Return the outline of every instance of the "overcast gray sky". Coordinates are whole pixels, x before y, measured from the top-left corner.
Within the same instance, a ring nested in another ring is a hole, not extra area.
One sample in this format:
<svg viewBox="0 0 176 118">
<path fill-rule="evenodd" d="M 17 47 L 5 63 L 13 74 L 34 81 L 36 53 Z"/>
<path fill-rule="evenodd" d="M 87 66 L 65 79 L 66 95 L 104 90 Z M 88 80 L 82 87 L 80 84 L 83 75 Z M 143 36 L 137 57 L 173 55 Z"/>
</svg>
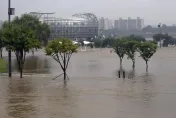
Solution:
<svg viewBox="0 0 176 118">
<path fill-rule="evenodd" d="M 95 13 L 98 17 L 107 17 L 111 19 L 115 19 L 120 17 L 125 18 L 130 17 L 134 18 L 139 16 L 145 20 L 145 25 L 150 24 L 155 25 L 153 24 L 158 24 L 159 22 L 169 24 L 176 24 L 176 17 L 175 13 L 176 9 L 176 0 L 11 0 L 12 2 L 12 7 L 16 8 L 16 15 L 20 15 L 20 14 L 33 11 L 50 12 L 56 12 L 55 16 L 60 17 L 69 17 L 74 14 L 76 13 L 87 12 Z M 0 0 L 0 20 L 2 19 L 3 20 L 7 19 L 7 10 L 8 0 Z"/>
</svg>

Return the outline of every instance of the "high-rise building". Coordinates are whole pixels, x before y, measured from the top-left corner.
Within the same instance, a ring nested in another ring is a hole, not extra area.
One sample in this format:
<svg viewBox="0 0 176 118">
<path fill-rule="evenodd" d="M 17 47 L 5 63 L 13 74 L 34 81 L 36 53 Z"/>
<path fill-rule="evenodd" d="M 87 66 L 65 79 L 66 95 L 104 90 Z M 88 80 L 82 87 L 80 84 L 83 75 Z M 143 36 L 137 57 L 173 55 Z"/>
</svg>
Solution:
<svg viewBox="0 0 176 118">
<path fill-rule="evenodd" d="M 128 20 L 120 18 L 119 19 L 119 23 L 118 21 L 119 25 L 118 23 L 119 27 L 119 30 L 127 30 L 128 28 L 128 23 L 127 25 L 128 21 Z"/>
<path fill-rule="evenodd" d="M 99 19 L 99 30 L 104 30 L 105 28 L 105 19 L 103 17 Z"/>
<path fill-rule="evenodd" d="M 137 20 L 135 19 L 131 19 L 129 16 L 128 21 L 128 30 L 137 30 Z"/>
<path fill-rule="evenodd" d="M 138 16 L 136 23 L 137 22 L 136 26 L 137 30 L 142 30 L 142 29 L 144 26 L 144 20 L 139 18 Z"/>
<path fill-rule="evenodd" d="M 109 22 L 109 29 L 113 29 L 114 27 L 114 20 L 110 19 Z"/>
<path fill-rule="evenodd" d="M 119 20 L 115 20 L 114 23 L 114 27 L 115 29 L 119 29 Z"/>
<path fill-rule="evenodd" d="M 126 19 L 119 18 L 119 20 L 115 20 L 114 23 L 115 28 L 118 28 L 120 30 L 142 30 L 142 29 L 144 26 L 144 20 L 139 18 L 139 17 L 136 19 L 132 19 L 129 17 L 130 18 Z"/>
<path fill-rule="evenodd" d="M 105 22 L 105 30 L 108 30 L 109 28 L 109 20 L 110 19 L 106 18 L 104 24 Z"/>
<path fill-rule="evenodd" d="M 114 27 L 114 20 L 106 18 L 103 18 L 103 17 L 99 19 L 99 30 L 104 30 L 113 29 Z"/>
</svg>

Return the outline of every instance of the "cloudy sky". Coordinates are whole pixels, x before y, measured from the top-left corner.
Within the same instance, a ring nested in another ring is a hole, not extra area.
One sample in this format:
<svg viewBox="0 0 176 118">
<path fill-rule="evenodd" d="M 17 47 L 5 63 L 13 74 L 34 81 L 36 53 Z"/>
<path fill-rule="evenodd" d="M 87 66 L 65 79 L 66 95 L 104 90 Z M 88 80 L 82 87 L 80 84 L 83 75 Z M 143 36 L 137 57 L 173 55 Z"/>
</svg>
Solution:
<svg viewBox="0 0 176 118">
<path fill-rule="evenodd" d="M 139 16 L 140 17 L 144 19 L 145 19 L 145 24 L 148 25 L 148 24 L 155 25 L 161 22 L 167 24 L 171 25 L 172 24 L 176 24 L 176 0 L 11 0 L 12 2 L 12 7 L 16 8 L 16 14 L 14 15 L 19 15 L 23 13 L 27 13 L 32 11 L 43 12 L 56 12 L 55 16 L 60 17 L 65 17 L 67 18 L 76 13 L 87 12 L 95 13 L 98 17 L 107 17 L 111 19 L 116 19 L 120 17 L 125 18 L 129 17 L 134 18 Z M 0 0 L 0 20 L 4 20 L 7 19 L 7 10 L 8 0 Z"/>
</svg>

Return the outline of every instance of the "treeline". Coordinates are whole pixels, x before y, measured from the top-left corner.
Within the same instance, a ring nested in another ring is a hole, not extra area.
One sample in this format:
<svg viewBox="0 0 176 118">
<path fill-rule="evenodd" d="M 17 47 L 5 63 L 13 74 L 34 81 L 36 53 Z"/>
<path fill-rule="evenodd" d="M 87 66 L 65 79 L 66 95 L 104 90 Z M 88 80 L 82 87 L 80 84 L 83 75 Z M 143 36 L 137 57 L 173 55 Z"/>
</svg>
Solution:
<svg viewBox="0 0 176 118">
<path fill-rule="evenodd" d="M 143 32 L 147 33 L 148 32 L 157 33 L 161 31 L 162 32 L 168 32 L 169 33 L 176 32 L 176 26 L 168 26 L 164 24 L 159 28 L 160 27 L 153 27 L 149 25 L 143 28 L 142 31 Z"/>
<path fill-rule="evenodd" d="M 168 35 L 167 33 L 163 34 L 159 33 L 161 34 L 156 34 L 153 36 L 153 40 L 156 42 L 158 42 L 162 41 L 164 43 L 160 44 L 160 46 L 164 47 L 168 47 L 168 45 L 176 45 L 176 39 L 173 37 Z"/>
<path fill-rule="evenodd" d="M 112 47 L 113 47 L 117 39 L 119 39 L 121 38 L 109 37 L 103 40 L 97 39 L 91 41 L 95 43 L 95 47 L 99 48 Z M 128 40 L 132 40 L 140 42 L 142 42 L 140 41 L 145 42 L 146 41 L 144 37 L 135 35 L 129 35 L 131 36 L 121 37 L 124 39 Z"/>
<path fill-rule="evenodd" d="M 146 64 L 146 68 L 148 69 L 148 62 L 149 60 L 153 55 L 156 51 L 157 47 L 157 42 L 161 40 L 147 41 L 146 41 L 144 37 L 139 36 L 135 35 L 131 35 L 126 37 L 118 38 L 110 37 L 103 40 L 91 40 L 95 42 L 95 47 L 102 48 L 113 48 L 116 53 L 119 57 L 120 61 L 120 65 L 122 66 L 122 61 L 125 55 L 127 55 L 128 59 L 131 59 L 132 61 L 132 66 L 134 69 L 135 65 L 135 60 L 136 52 L 139 52 L 140 56 L 141 57 L 143 58 Z"/>
</svg>

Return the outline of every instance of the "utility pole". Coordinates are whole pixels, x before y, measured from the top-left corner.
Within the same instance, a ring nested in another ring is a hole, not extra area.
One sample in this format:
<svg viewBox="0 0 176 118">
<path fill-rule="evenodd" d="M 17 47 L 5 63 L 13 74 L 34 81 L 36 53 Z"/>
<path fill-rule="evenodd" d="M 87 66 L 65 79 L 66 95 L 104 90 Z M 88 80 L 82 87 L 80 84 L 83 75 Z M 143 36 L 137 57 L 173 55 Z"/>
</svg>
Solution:
<svg viewBox="0 0 176 118">
<path fill-rule="evenodd" d="M 8 72 L 10 78 L 12 76 L 11 67 L 11 49 L 9 49 L 8 52 Z M 8 15 L 9 27 L 10 30 L 11 26 L 10 28 L 11 17 L 11 0 L 8 0 Z"/>
<path fill-rule="evenodd" d="M 14 15 L 15 11 L 15 9 L 13 8 L 11 8 L 11 0 L 8 0 L 8 14 L 9 28 L 10 31 L 11 26 L 10 22 L 11 24 L 11 15 Z M 10 78 L 12 75 L 12 71 L 11 67 L 12 69 L 11 62 L 11 49 L 9 49 L 8 52 L 8 73 Z M 10 40 L 10 39 L 9 38 L 9 40 Z"/>
</svg>

